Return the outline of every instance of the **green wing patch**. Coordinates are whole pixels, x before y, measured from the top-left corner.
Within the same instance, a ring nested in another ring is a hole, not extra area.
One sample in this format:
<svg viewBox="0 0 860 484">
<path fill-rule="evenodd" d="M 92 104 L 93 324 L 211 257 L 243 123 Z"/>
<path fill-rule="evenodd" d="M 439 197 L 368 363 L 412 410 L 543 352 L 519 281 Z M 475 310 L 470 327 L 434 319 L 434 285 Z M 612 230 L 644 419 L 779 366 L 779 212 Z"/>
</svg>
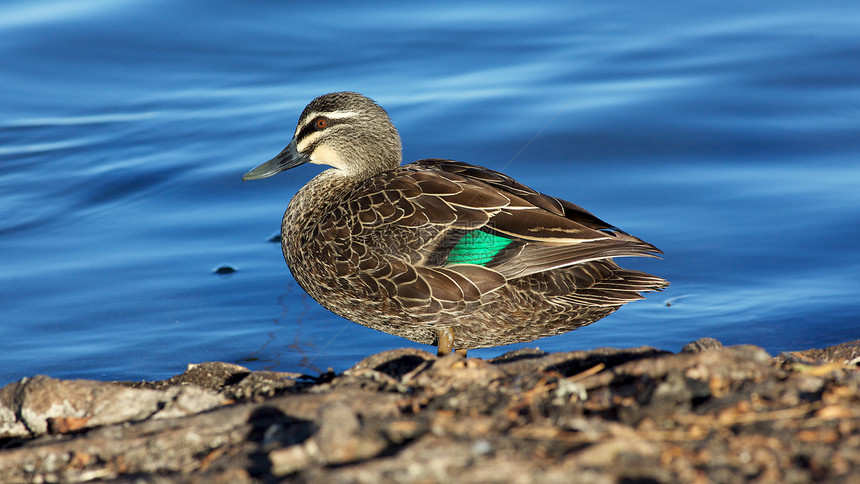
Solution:
<svg viewBox="0 0 860 484">
<path fill-rule="evenodd" d="M 509 245 L 512 241 L 507 238 L 490 234 L 480 230 L 474 230 L 464 234 L 463 236 L 453 248 L 449 254 L 445 262 L 446 265 L 459 264 L 473 264 L 482 266 L 487 264 L 502 250 Z"/>
</svg>

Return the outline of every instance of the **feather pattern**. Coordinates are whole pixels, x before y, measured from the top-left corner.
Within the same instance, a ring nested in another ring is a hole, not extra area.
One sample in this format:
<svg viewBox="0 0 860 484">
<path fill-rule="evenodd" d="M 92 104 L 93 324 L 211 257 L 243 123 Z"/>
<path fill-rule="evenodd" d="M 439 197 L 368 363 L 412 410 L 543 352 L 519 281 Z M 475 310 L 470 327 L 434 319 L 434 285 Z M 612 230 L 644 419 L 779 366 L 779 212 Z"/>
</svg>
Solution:
<svg viewBox="0 0 860 484">
<path fill-rule="evenodd" d="M 442 335 L 453 335 L 453 347 L 467 349 L 508 344 L 566 332 L 596 321 L 630 301 L 642 299 L 640 292 L 663 289 L 668 283 L 659 277 L 619 267 L 611 258 L 630 256 L 657 257 L 659 249 L 606 223 L 577 205 L 536 191 L 497 171 L 452 160 L 427 159 L 400 166 L 399 140 L 379 142 L 379 133 L 396 133 L 384 111 L 366 97 L 353 93 L 336 93 L 320 97 L 305 109 L 291 147 L 302 146 L 300 136 L 314 136 L 314 153 L 288 152 L 288 161 L 272 159 L 294 167 L 296 157 L 334 166 L 305 185 L 290 202 L 282 223 L 283 255 L 298 284 L 325 307 L 354 322 L 421 343 L 442 345 Z M 320 123 L 328 111 L 337 113 L 336 123 Z M 356 140 L 378 140 L 366 147 Z M 392 146 L 386 157 L 376 151 Z M 364 130 L 374 132 L 374 137 L 363 136 Z"/>
</svg>

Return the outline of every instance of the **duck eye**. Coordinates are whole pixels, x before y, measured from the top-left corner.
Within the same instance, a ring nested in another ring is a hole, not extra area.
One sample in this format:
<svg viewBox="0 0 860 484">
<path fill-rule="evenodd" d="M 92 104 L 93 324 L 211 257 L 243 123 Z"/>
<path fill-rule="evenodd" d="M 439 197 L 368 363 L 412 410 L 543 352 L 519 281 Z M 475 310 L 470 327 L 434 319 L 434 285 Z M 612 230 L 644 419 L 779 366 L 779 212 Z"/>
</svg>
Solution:
<svg viewBox="0 0 860 484">
<path fill-rule="evenodd" d="M 320 118 L 316 120 L 314 126 L 318 129 L 323 129 L 329 126 L 329 122 L 326 118 Z"/>
</svg>

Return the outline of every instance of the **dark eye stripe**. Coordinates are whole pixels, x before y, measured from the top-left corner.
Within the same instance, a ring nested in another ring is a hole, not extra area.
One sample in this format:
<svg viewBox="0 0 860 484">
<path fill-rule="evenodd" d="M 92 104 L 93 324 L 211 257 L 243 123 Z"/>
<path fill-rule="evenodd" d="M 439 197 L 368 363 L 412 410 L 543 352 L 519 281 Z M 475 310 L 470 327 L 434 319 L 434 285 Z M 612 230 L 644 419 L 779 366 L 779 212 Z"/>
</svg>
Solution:
<svg viewBox="0 0 860 484">
<path fill-rule="evenodd" d="M 315 121 L 304 125 L 299 132 L 296 137 L 297 141 L 299 141 L 303 139 L 316 130 L 314 125 Z"/>
<path fill-rule="evenodd" d="M 296 137 L 297 143 L 312 133 L 321 130 L 316 127 L 317 121 L 322 118 L 328 122 L 327 127 L 321 129 L 329 129 L 333 126 L 340 123 L 342 120 L 327 118 L 323 116 L 317 116 L 304 126 L 300 130 Z"/>
</svg>

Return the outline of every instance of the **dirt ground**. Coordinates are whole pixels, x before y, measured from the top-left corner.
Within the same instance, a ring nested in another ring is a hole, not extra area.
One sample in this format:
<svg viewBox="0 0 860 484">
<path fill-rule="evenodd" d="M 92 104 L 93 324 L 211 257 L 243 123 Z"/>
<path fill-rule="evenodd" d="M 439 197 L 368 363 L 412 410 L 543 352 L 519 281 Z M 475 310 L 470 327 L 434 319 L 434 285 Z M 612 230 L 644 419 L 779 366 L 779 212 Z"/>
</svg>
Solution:
<svg viewBox="0 0 860 484">
<path fill-rule="evenodd" d="M 102 382 L 32 377 L 0 388 L 0 482 L 398 482 L 555 483 L 860 482 L 860 340 L 827 348 L 771 356 L 756 346 L 723 347 L 718 341 L 705 338 L 689 344 L 677 354 L 646 347 L 553 353 L 522 349 L 491 360 L 465 359 L 455 354 L 440 358 L 413 348 L 374 354 L 343 373 L 313 376 L 250 370 L 223 362 L 191 365 L 185 373 L 160 382 Z"/>
</svg>

